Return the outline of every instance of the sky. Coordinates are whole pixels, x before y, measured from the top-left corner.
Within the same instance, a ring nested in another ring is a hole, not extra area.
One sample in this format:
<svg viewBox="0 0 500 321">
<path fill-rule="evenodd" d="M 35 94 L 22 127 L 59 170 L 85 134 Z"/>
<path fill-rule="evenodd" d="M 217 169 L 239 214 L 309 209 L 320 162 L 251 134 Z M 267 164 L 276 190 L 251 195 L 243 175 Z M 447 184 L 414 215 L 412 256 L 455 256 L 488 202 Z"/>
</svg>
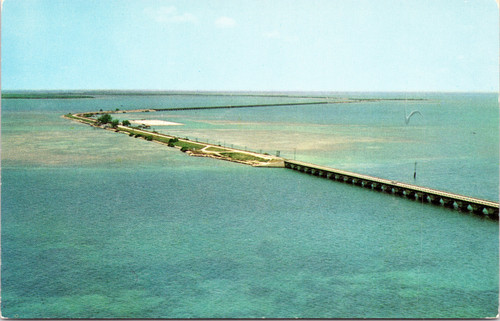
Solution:
<svg viewBox="0 0 500 321">
<path fill-rule="evenodd" d="M 341 91 L 468 91 L 499 92 L 499 14 L 497 2 L 491 0 L 5 0 L 2 7 L 1 32 L 1 90 L 116 89 L 170 90 Z"/>
</svg>

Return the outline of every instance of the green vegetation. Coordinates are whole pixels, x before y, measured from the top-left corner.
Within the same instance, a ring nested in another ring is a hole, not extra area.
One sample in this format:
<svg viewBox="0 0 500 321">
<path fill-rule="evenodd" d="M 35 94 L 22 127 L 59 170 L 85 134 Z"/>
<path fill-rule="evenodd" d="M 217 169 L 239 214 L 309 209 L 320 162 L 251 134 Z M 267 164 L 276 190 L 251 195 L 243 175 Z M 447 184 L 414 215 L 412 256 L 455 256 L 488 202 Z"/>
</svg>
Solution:
<svg viewBox="0 0 500 321">
<path fill-rule="evenodd" d="M 102 125 L 106 124 L 110 124 L 112 127 L 116 129 L 118 126 L 120 122 L 118 119 L 113 119 L 111 115 L 107 114 L 104 114 L 97 118 L 97 122 Z"/>
<path fill-rule="evenodd" d="M 177 146 L 181 147 L 181 151 L 183 147 L 185 147 L 190 150 L 194 150 L 203 148 L 205 145 L 194 143 L 186 141 L 178 141 L 173 144 L 176 146 Z"/>
<path fill-rule="evenodd" d="M 151 135 L 152 139 L 150 140 L 153 140 L 168 144 L 169 147 L 176 147 L 176 146 L 181 148 L 181 151 L 184 147 L 184 151 L 200 149 L 206 146 L 202 144 L 193 143 L 188 141 L 181 141 L 176 137 L 172 138 L 158 135 Z"/>
<path fill-rule="evenodd" d="M 228 149 L 216 147 L 210 147 L 205 150 L 207 151 L 221 152 L 228 151 Z"/>
<path fill-rule="evenodd" d="M 173 139 L 169 139 L 168 143 L 167 141 L 169 147 L 175 147 L 175 143 L 178 142 L 178 138 L 174 137 Z"/>
<path fill-rule="evenodd" d="M 157 135 L 153 136 L 153 140 L 164 143 L 169 144 L 169 143 L 172 139 L 168 137 L 160 136 L 155 136 Z M 174 147 L 172 146 L 168 145 L 171 147 Z"/>
<path fill-rule="evenodd" d="M 66 114 L 65 117 L 81 121 L 91 124 L 95 124 L 95 120 L 87 119 L 78 117 L 71 114 Z"/>
<path fill-rule="evenodd" d="M 176 137 L 163 136 L 155 132 L 150 134 L 143 133 L 141 128 L 134 126 L 129 126 L 132 124 L 127 120 L 123 120 L 122 125 L 128 127 L 126 128 L 116 129 L 120 123 L 118 119 L 113 119 L 111 115 L 106 113 L 99 116 L 96 120 L 83 118 L 69 114 L 64 115 L 67 117 L 91 124 L 96 124 L 101 125 L 110 124 L 117 132 L 121 131 L 129 134 L 130 137 L 141 138 L 141 137 L 149 141 L 156 141 L 164 143 L 171 147 L 179 147 L 184 152 L 191 150 L 198 150 L 205 147 L 207 145 L 192 142 L 188 140 L 180 140 Z M 213 147 L 213 150 L 218 151 L 228 151 L 225 149 Z M 84 117 L 90 117 L 95 114 L 84 114 Z"/>
<path fill-rule="evenodd" d="M 222 156 L 225 156 L 235 160 L 244 161 L 251 161 L 253 160 L 261 162 L 267 162 L 268 160 L 259 157 L 244 153 L 232 152 L 229 152 L 225 153 L 221 153 Z"/>
<path fill-rule="evenodd" d="M 104 114 L 98 118 L 97 121 L 101 124 L 106 124 L 111 122 L 112 120 L 112 119 L 111 115 L 107 114 Z"/>
<path fill-rule="evenodd" d="M 66 117 L 88 123 L 92 125 L 96 124 L 99 125 L 110 124 L 115 130 L 115 132 L 121 132 L 128 133 L 129 137 L 142 138 L 148 141 L 155 141 L 167 144 L 171 147 L 178 147 L 183 152 L 191 151 L 197 154 L 206 154 L 199 150 L 208 146 L 204 143 L 197 143 L 193 142 L 188 139 L 180 139 L 177 137 L 159 134 L 155 132 L 145 131 L 138 126 L 132 126 L 128 120 L 123 120 L 122 123 L 125 127 L 117 128 L 120 123 L 119 119 L 113 119 L 111 115 L 106 113 L 102 114 L 96 119 L 90 118 L 96 114 L 91 113 L 83 114 L 84 118 L 78 114 L 74 115 L 69 113 L 64 116 Z M 226 157 L 234 161 L 249 162 L 255 161 L 264 163 L 270 161 L 267 159 L 242 152 L 232 151 L 231 150 L 223 147 L 210 146 L 205 150 L 213 152 L 218 152 L 221 156 Z"/>
<path fill-rule="evenodd" d="M 121 130 L 125 132 L 126 132 L 130 133 L 135 134 L 135 132 L 133 128 L 122 128 Z"/>
</svg>

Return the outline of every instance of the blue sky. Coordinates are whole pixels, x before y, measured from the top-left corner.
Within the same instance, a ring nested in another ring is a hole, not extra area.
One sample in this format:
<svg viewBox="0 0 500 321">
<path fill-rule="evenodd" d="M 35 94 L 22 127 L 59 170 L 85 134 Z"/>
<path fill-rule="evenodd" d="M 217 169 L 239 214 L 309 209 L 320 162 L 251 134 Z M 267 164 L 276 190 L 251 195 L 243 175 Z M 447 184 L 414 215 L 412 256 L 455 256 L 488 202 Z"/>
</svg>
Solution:
<svg viewBox="0 0 500 321">
<path fill-rule="evenodd" d="M 498 6 L 494 0 L 210 0 L 5 0 L 3 4 L 1 44 L 2 89 L 141 89 L 164 90 L 295 90 L 350 91 L 499 91 L 499 62 Z"/>
</svg>

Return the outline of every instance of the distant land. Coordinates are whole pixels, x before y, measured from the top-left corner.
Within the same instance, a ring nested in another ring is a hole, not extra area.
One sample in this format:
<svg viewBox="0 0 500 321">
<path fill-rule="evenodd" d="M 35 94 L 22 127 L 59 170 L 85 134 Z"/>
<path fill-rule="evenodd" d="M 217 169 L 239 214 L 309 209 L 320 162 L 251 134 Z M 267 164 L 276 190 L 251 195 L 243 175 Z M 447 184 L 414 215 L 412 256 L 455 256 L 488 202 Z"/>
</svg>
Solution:
<svg viewBox="0 0 500 321">
<path fill-rule="evenodd" d="M 73 90 L 69 91 L 63 90 L 59 91 L 55 90 L 46 91 L 40 90 L 15 90 L 10 91 L 5 91 L 1 94 L 2 99 L 91 99 L 97 96 L 108 95 L 147 96 L 155 95 L 162 96 L 176 95 L 217 96 L 234 96 L 265 97 L 273 97 L 307 99 L 316 99 L 320 98 L 329 99 L 345 99 L 349 102 L 362 101 L 396 101 L 400 100 L 415 101 L 428 100 L 424 98 L 408 98 L 404 97 L 388 98 L 387 97 L 381 98 L 341 98 L 337 96 L 347 96 L 350 93 L 328 92 L 272 92 L 230 91 L 226 92 L 212 91 L 167 91 L 145 90 Z"/>
<path fill-rule="evenodd" d="M 95 98 L 94 96 L 86 95 L 75 94 L 55 93 L 2 93 L 2 99 L 76 99 L 91 98 Z"/>
</svg>

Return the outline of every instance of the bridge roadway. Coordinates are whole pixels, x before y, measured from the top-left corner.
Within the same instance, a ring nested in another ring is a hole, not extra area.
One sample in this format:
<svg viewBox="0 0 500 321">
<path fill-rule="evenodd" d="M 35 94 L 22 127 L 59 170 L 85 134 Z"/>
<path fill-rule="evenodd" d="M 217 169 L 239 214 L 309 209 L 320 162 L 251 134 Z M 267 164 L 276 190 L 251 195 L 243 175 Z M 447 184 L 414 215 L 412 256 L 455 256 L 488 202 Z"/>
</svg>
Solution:
<svg viewBox="0 0 500 321">
<path fill-rule="evenodd" d="M 390 193 L 398 196 L 419 199 L 435 205 L 440 205 L 459 210 L 468 211 L 487 216 L 495 220 L 499 220 L 499 203 L 438 190 L 381 178 L 356 173 L 293 160 L 284 159 L 285 167 L 291 169 L 309 174 L 356 185 L 382 192 Z"/>
</svg>

